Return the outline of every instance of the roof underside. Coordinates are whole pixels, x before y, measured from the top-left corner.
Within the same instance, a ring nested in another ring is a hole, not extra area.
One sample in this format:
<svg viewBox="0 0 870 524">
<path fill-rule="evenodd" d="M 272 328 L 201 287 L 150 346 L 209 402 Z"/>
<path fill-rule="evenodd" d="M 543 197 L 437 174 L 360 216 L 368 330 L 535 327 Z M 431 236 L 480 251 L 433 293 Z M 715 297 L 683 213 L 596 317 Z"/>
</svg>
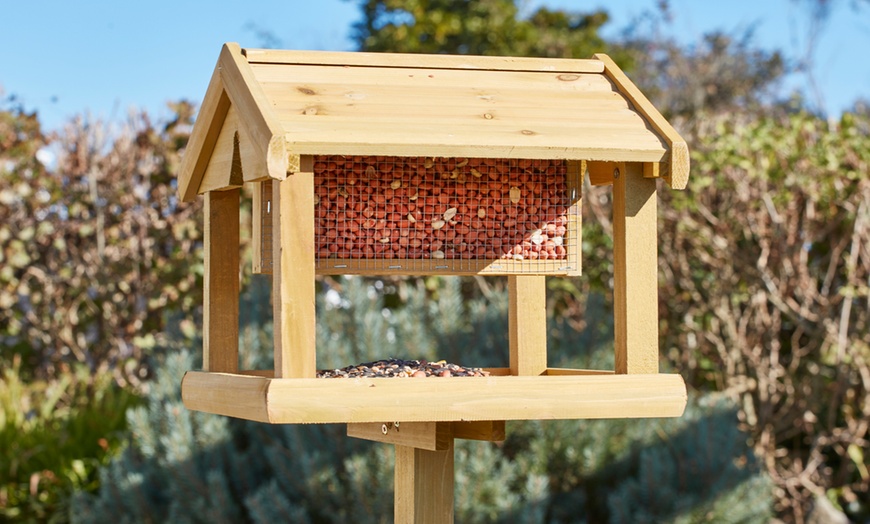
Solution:
<svg viewBox="0 0 870 524">
<path fill-rule="evenodd" d="M 293 65 L 252 62 L 251 69 L 283 130 L 288 152 L 295 154 L 356 154 L 501 157 L 506 158 L 562 158 L 619 161 L 661 161 L 668 148 L 603 73 L 583 73 L 441 69 L 323 65 Z"/>
</svg>

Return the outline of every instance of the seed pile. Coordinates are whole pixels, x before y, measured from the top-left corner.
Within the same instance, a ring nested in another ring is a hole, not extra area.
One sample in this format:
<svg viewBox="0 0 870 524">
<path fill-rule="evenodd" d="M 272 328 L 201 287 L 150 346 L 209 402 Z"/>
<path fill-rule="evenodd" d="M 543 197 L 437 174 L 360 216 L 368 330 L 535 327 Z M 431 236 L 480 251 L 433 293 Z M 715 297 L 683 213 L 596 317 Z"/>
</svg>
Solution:
<svg viewBox="0 0 870 524">
<path fill-rule="evenodd" d="M 465 367 L 442 360 L 437 362 L 428 362 L 424 360 L 405 360 L 392 358 L 331 370 L 321 370 L 317 372 L 317 378 L 353 378 L 358 377 L 381 378 L 400 378 L 411 377 L 415 378 L 434 377 L 461 377 L 474 376 L 478 377 L 489 376 L 489 372 L 480 368 L 470 367 Z"/>
<path fill-rule="evenodd" d="M 317 258 L 362 259 L 479 259 L 560 260 L 567 258 L 569 200 L 567 186 L 567 165 L 565 161 L 509 159 L 360 156 L 322 155 L 314 157 L 316 241 Z"/>
</svg>

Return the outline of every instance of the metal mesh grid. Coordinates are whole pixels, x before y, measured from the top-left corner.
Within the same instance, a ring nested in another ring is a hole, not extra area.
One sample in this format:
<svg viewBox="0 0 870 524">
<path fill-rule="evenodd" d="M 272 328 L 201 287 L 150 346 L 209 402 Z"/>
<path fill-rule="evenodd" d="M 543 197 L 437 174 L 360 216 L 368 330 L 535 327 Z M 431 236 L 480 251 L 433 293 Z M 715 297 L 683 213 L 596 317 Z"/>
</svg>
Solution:
<svg viewBox="0 0 870 524">
<path fill-rule="evenodd" d="M 568 167 L 564 160 L 464 158 L 391 157 L 325 155 L 314 157 L 315 211 L 315 243 L 318 269 L 337 268 L 347 271 L 372 269 L 459 270 L 470 270 L 481 267 L 481 262 L 504 261 L 495 267 L 509 266 L 512 272 L 539 271 L 544 267 L 565 270 L 575 235 L 569 234 L 569 213 L 572 202 L 567 181 Z"/>
</svg>

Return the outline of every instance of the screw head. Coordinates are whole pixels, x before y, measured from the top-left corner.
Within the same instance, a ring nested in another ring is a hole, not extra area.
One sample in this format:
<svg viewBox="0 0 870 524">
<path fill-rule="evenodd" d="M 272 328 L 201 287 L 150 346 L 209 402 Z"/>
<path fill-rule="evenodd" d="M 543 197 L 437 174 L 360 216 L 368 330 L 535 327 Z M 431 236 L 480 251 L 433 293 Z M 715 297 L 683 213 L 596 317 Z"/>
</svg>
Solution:
<svg viewBox="0 0 870 524">
<path fill-rule="evenodd" d="M 613 175 L 614 179 L 618 179 L 620 175 L 620 171 L 619 168 L 615 168 L 613 172 Z"/>
</svg>

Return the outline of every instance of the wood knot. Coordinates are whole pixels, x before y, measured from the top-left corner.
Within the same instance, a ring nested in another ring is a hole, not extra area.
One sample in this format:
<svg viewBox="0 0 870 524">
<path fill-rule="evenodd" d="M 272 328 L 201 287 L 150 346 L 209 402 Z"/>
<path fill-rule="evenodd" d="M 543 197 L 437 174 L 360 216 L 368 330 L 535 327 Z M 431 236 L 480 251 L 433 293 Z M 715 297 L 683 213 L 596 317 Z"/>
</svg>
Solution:
<svg viewBox="0 0 870 524">
<path fill-rule="evenodd" d="M 557 76 L 557 78 L 562 81 L 574 81 L 579 79 L 581 75 L 575 74 L 562 74 Z"/>
<path fill-rule="evenodd" d="M 316 93 L 314 90 L 308 87 L 300 86 L 301 87 L 297 87 L 297 92 L 298 91 L 303 94 L 308 95 L 315 95 Z"/>
</svg>

